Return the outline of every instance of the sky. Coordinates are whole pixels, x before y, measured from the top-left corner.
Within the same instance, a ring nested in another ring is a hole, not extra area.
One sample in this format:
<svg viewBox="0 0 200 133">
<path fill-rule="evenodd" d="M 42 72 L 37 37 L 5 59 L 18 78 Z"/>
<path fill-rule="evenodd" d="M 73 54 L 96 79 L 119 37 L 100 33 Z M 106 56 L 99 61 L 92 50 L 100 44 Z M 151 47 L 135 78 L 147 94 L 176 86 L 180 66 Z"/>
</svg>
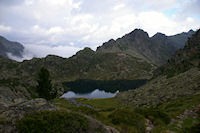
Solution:
<svg viewBox="0 0 200 133">
<path fill-rule="evenodd" d="M 143 29 L 144 31 L 148 32 L 149 36 L 153 36 L 155 33 L 160 32 L 168 35 L 172 35 L 183 32 L 187 32 L 191 29 L 195 30 L 200 28 L 200 0 L 0 0 L 0 35 L 5 37 L 10 40 L 22 43 L 26 49 L 24 53 L 27 56 L 23 58 L 29 58 L 33 56 L 43 57 L 49 54 L 55 54 L 64 57 L 68 57 L 74 54 L 79 50 L 85 47 L 89 47 L 94 50 L 103 43 L 111 39 L 111 38 L 116 39 L 132 31 L 137 28 Z"/>
</svg>

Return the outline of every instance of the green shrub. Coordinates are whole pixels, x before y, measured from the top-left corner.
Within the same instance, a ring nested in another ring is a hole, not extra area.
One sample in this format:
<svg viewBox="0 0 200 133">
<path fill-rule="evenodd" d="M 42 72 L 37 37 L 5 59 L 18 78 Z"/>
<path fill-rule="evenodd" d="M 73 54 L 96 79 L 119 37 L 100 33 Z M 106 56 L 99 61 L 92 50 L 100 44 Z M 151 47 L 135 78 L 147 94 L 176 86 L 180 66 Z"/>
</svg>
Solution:
<svg viewBox="0 0 200 133">
<path fill-rule="evenodd" d="M 17 129 L 19 133 L 61 133 L 86 133 L 88 129 L 88 122 L 86 118 L 78 114 L 74 113 L 63 112 L 55 111 L 44 111 L 40 112 L 36 112 L 32 114 L 31 114 L 24 118 L 18 121 L 16 124 Z"/>
<path fill-rule="evenodd" d="M 190 128 L 185 129 L 185 133 L 200 133 L 200 123 L 199 123 L 195 125 Z"/>
<path fill-rule="evenodd" d="M 118 110 L 117 110 L 112 113 L 108 116 L 111 121 L 114 125 L 124 125 L 128 126 L 133 127 L 137 130 L 139 131 L 137 132 L 144 132 L 145 130 L 145 121 L 144 117 L 137 113 L 133 111 L 125 109 L 120 109 Z"/>
<path fill-rule="evenodd" d="M 91 108 L 84 106 L 81 106 L 73 108 L 74 111 L 82 113 L 88 115 L 94 116 L 98 116 L 99 115 L 98 111 L 95 110 Z"/>
<path fill-rule="evenodd" d="M 142 115 L 146 118 L 150 119 L 153 123 L 153 124 L 160 125 L 158 124 L 163 124 L 164 121 L 165 124 L 169 124 L 170 122 L 170 118 L 167 113 L 161 111 L 157 109 L 151 108 L 139 108 L 135 109 L 136 112 Z"/>
</svg>

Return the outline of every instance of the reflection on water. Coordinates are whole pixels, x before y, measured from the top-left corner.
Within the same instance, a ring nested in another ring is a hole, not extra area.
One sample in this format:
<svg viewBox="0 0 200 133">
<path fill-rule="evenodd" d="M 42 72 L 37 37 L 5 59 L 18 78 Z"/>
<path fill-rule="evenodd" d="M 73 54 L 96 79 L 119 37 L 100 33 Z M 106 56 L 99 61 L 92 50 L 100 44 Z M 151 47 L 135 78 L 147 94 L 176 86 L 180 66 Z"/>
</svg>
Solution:
<svg viewBox="0 0 200 133">
<path fill-rule="evenodd" d="M 104 90 L 101 90 L 97 89 L 89 93 L 80 94 L 78 93 L 74 93 L 73 91 L 69 91 L 61 96 L 64 98 L 90 98 L 88 99 L 97 98 L 110 98 L 115 96 L 118 92 L 118 91 L 114 93 L 109 92 L 105 92 Z"/>
</svg>

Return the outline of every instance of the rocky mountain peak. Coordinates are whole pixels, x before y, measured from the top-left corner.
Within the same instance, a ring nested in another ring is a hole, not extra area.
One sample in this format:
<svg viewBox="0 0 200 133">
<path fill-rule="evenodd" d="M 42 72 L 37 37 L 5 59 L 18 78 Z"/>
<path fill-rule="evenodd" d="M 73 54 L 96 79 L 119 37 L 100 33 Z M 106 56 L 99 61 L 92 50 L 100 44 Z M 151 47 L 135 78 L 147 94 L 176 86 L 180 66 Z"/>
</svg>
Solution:
<svg viewBox="0 0 200 133">
<path fill-rule="evenodd" d="M 192 35 L 192 37 L 188 39 L 188 41 L 187 41 L 184 49 L 188 49 L 186 47 L 190 47 L 191 48 L 191 47 L 197 47 L 198 46 L 198 48 L 200 47 L 200 29 L 199 30 L 197 30 L 195 34 Z M 189 31 L 189 32 L 191 32 Z M 198 50 L 199 50 L 199 49 Z"/>
<path fill-rule="evenodd" d="M 193 33 L 194 35 L 195 31 L 191 29 L 191 30 L 188 31 L 188 33 L 192 35 Z"/>
<path fill-rule="evenodd" d="M 137 38 L 149 38 L 149 37 L 148 33 L 144 31 L 141 29 L 136 29 L 131 32 L 132 33 L 127 34 L 127 36 Z"/>
<path fill-rule="evenodd" d="M 77 52 L 76 55 L 77 56 L 90 56 L 94 54 L 96 52 L 94 51 L 90 48 L 89 47 L 85 47 L 84 49 Z"/>
<path fill-rule="evenodd" d="M 155 39 L 163 38 L 167 38 L 167 36 L 165 34 L 158 32 L 151 38 L 157 38 Z"/>
</svg>

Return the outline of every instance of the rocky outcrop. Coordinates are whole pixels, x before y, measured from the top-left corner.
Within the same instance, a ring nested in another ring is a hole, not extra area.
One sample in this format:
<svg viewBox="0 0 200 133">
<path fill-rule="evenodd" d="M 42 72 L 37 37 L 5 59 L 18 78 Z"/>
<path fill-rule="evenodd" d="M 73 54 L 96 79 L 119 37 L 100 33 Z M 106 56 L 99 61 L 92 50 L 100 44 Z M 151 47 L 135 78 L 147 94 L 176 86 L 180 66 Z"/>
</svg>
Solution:
<svg viewBox="0 0 200 133">
<path fill-rule="evenodd" d="M 17 132 L 16 129 L 15 125 L 16 121 L 17 121 L 26 116 L 26 115 L 35 111 L 37 111 L 50 110 L 48 111 L 56 110 L 56 108 L 44 99 L 39 98 L 39 99 L 28 100 L 22 99 L 15 99 L 15 102 L 6 107 L 4 106 L 3 108 L 0 104 L 1 111 L 0 109 L 0 132 L 5 133 L 10 133 Z"/>
</svg>

